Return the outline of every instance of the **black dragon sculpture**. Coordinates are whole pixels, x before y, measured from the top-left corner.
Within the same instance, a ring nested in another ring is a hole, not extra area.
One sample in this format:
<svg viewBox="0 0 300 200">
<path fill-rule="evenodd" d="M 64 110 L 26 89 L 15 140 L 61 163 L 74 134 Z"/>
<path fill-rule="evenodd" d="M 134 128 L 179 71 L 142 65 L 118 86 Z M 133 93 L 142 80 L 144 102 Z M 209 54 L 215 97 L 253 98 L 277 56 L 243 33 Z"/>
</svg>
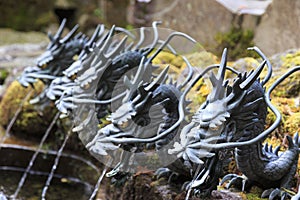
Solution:
<svg viewBox="0 0 300 200">
<path fill-rule="evenodd" d="M 222 175 L 214 173 L 220 166 L 218 160 L 222 149 L 227 149 L 235 147 L 235 158 L 238 168 L 247 178 L 233 174 L 226 175 L 221 183 L 230 180 L 228 187 L 232 185 L 240 185 L 244 191 L 248 185 L 255 184 L 267 189 L 261 196 L 271 199 L 276 199 L 279 195 L 283 200 L 287 194 L 279 189 L 284 188 L 290 188 L 291 180 L 295 174 L 298 162 L 299 144 L 298 134 L 296 134 L 293 141 L 291 137 L 287 136 L 289 142 L 289 146 L 288 150 L 278 155 L 279 147 L 274 150 L 266 144 L 264 148 L 262 142 L 277 125 L 280 120 L 280 114 L 270 102 L 270 93 L 279 82 L 277 81 L 266 93 L 263 86 L 268 81 L 271 76 L 272 71 L 271 64 L 257 47 L 252 48 L 257 51 L 265 60 L 255 71 L 250 73 L 238 74 L 232 85 L 229 85 L 229 80 L 224 80 L 224 76 L 226 67 L 226 50 L 224 51 L 217 77 L 212 73 L 210 78 L 213 88 L 206 101 L 195 114 L 192 123 L 195 124 L 189 127 L 190 131 L 183 131 L 180 143 L 175 143 L 174 149 L 170 149 L 169 153 L 175 153 L 189 163 L 200 164 L 206 165 L 195 177 L 189 187 L 202 190 L 208 186 L 207 181 L 213 180 Z M 268 129 L 264 131 L 268 106 L 277 115 L 277 121 Z M 258 77 L 263 68 L 266 63 L 268 64 L 268 74 L 261 82 Z M 215 182 L 212 186 L 216 187 Z M 200 160 L 204 157 L 204 161 Z"/>
<path fill-rule="evenodd" d="M 148 67 L 145 72 L 144 81 L 149 81 L 152 76 L 152 72 L 155 67 L 150 64 L 160 51 L 166 47 L 171 39 L 176 36 L 183 36 L 192 41 L 195 41 L 183 33 L 177 32 L 172 33 L 165 41 L 159 41 L 158 32 L 156 26 L 158 22 L 153 22 L 154 37 L 153 42 L 148 46 L 140 48 L 140 46 L 145 37 L 141 37 L 137 44 L 131 48 L 126 47 L 126 36 L 114 47 L 110 46 L 115 43 L 112 41 L 113 29 L 108 37 L 101 46 L 96 46 L 91 54 L 87 56 L 86 60 L 82 63 L 83 67 L 81 68 L 88 68 L 81 74 L 77 74 L 77 78 L 75 80 L 76 86 L 68 89 L 63 96 L 57 103 L 59 109 L 63 112 L 67 112 L 77 107 L 76 104 L 85 104 L 86 105 L 94 102 L 98 120 L 100 120 L 110 112 L 108 107 L 113 100 L 110 99 L 120 99 L 124 93 L 125 89 L 122 85 L 117 83 L 126 75 L 129 77 L 134 75 L 141 61 L 148 63 Z M 81 130 L 85 125 L 87 121 L 83 120 L 81 124 L 75 128 L 76 131 Z M 87 109 L 91 111 L 86 120 L 94 113 L 93 109 Z M 149 54 L 155 49 L 157 49 L 150 57 Z M 162 43 L 160 46 L 156 47 L 158 43 Z M 119 94 L 116 96 L 112 95 Z"/>
<path fill-rule="evenodd" d="M 173 83 L 168 76 L 168 66 L 157 75 L 153 74 L 156 68 L 151 62 L 166 46 L 174 52 L 176 51 L 168 44 L 173 37 L 182 36 L 195 43 L 192 38 L 182 32 L 172 32 L 165 41 L 159 39 L 157 25 L 161 22 L 152 22 L 153 40 L 151 44 L 143 46 L 145 35 L 144 28 L 140 28 L 140 39 L 136 42 L 128 43 L 128 36 L 136 39 L 132 34 L 114 26 L 106 33 L 103 25 L 99 25 L 90 39 L 81 33 L 74 35 L 78 27 L 74 27 L 66 37 L 60 39 L 66 22 L 65 19 L 54 37 L 49 33 L 50 42 L 45 53 L 38 58 L 36 67 L 27 67 L 18 80 L 25 88 L 41 79 L 48 87 L 31 103 L 38 102 L 47 97 L 55 102 L 59 111 L 65 114 L 71 114 L 76 126 L 73 131 L 78 132 L 80 138 L 90 153 L 100 160 L 109 158 L 108 165 L 114 168 L 106 175 L 115 179 L 124 181 L 129 173 L 133 172 L 140 166 L 149 167 L 145 159 L 157 154 L 161 164 L 153 166 L 154 170 L 162 166 L 157 172 L 158 176 L 176 174 L 184 177 L 187 182 L 182 187 L 188 190 L 186 200 L 192 191 L 200 195 L 208 196 L 219 184 L 219 178 L 224 177 L 220 183 L 223 184 L 228 181 L 227 187 L 236 186 L 246 191 L 254 184 L 266 189 L 261 196 L 271 199 L 279 198 L 284 199 L 289 195 L 284 189 L 290 187 L 297 168 L 300 140 L 297 132 L 294 137 L 287 136 L 289 147 L 285 152 L 279 152 L 280 147 L 274 148 L 262 142 L 280 124 L 280 114 L 270 99 L 270 94 L 278 84 L 291 74 L 298 71 L 300 67 L 295 67 L 280 78 L 266 91 L 265 86 L 272 75 L 272 64 L 257 47 L 250 48 L 258 53 L 264 61 L 254 71 L 241 73 L 227 65 L 227 49 L 224 50 L 220 64 L 209 66 L 201 73 L 193 78 L 193 68 L 185 57 L 182 57 L 190 70 L 183 84 Z M 206 100 L 194 113 L 190 113 L 187 107 L 189 103 L 186 97 L 190 90 L 202 77 L 215 68 L 219 68 L 217 74 L 211 73 L 209 77 L 212 89 Z M 234 157 L 238 170 L 244 175 L 228 174 L 225 168 Z M 268 108 L 275 114 L 276 120 L 271 126 L 265 129 Z M 267 74 L 262 81 L 259 77 L 266 64 Z M 225 79 L 225 75 L 228 70 L 235 75 L 233 79 Z M 127 35 L 120 38 L 115 33 L 119 29 Z M 101 124 L 106 117 L 109 124 Z"/>
<path fill-rule="evenodd" d="M 63 38 L 61 38 L 66 22 L 65 18 L 61 24 L 56 34 L 53 37 L 49 32 L 48 35 L 50 42 L 47 47 L 45 52 L 37 58 L 36 66 L 31 67 L 27 67 L 18 79 L 19 82 L 25 87 L 31 85 L 39 79 L 46 83 L 48 85 L 52 80 L 58 76 L 63 76 L 62 72 L 72 64 L 76 59 L 76 55 L 78 56 L 88 41 L 88 39 L 85 35 L 81 33 L 75 34 L 78 28 L 78 25 L 74 26 L 74 28 Z"/>
<path fill-rule="evenodd" d="M 193 71 L 191 66 L 186 59 L 190 72 L 184 83 L 180 85 L 170 82 L 166 84 L 168 67 L 167 67 L 158 75 L 154 81 L 146 82 L 144 76 L 148 76 L 146 72 L 150 64 L 143 61 L 147 58 L 143 58 L 140 63 L 138 70 L 133 80 L 126 78 L 124 83 L 127 87 L 126 95 L 123 99 L 121 106 L 116 109 L 108 118 L 112 123 L 100 129 L 97 134 L 86 146 L 92 153 L 104 156 L 110 154 L 111 157 L 118 162 L 112 171 L 106 175 L 119 179 L 124 177 L 119 174 L 136 171 L 136 167 L 144 166 L 145 161 L 148 157 L 145 151 L 149 150 L 149 154 L 153 156 L 150 152 L 155 149 L 165 156 L 167 156 L 167 146 L 171 146 L 172 142 L 176 136 L 176 130 L 168 133 L 168 129 L 174 125 L 178 121 L 179 117 L 185 115 L 177 110 L 178 105 L 183 94 L 181 90 L 188 82 L 193 75 Z M 123 149 L 119 159 L 115 153 L 115 149 Z M 189 103 L 184 102 L 183 108 Z M 145 143 L 145 140 L 150 141 Z"/>
</svg>

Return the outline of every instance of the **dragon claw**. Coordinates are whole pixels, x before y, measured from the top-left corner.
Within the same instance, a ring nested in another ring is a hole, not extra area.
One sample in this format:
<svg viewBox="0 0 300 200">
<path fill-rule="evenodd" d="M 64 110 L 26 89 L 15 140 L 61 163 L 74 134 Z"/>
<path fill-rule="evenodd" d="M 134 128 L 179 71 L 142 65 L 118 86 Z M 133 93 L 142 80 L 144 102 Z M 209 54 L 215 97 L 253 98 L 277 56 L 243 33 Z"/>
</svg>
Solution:
<svg viewBox="0 0 300 200">
<path fill-rule="evenodd" d="M 235 174 L 228 174 L 221 180 L 220 185 L 221 185 L 228 181 L 230 182 L 226 185 L 226 187 L 227 189 L 234 185 L 234 186 L 239 187 L 241 187 L 242 191 L 245 191 L 246 183 L 247 185 L 248 181 L 246 177 L 237 175 Z"/>
<path fill-rule="evenodd" d="M 170 177 L 172 172 L 170 169 L 166 168 L 159 168 L 159 169 L 155 171 L 155 175 L 157 178 L 158 179 L 165 177 Z"/>
<path fill-rule="evenodd" d="M 155 174 L 157 178 L 158 179 L 162 178 L 166 178 L 168 181 L 168 183 L 172 183 L 176 181 L 177 180 L 179 175 L 177 174 L 179 173 L 174 172 L 167 168 L 158 168 L 160 169 L 156 170 Z"/>
<path fill-rule="evenodd" d="M 287 195 L 288 196 L 287 192 L 278 188 L 271 188 L 266 190 L 262 193 L 261 198 L 269 198 L 269 200 L 273 200 L 279 198 L 282 200 L 286 199 Z"/>
<path fill-rule="evenodd" d="M 276 189 L 275 189 L 271 192 L 269 196 L 269 200 L 273 200 L 274 199 L 278 196 L 280 196 L 281 192 L 277 187 Z"/>
</svg>

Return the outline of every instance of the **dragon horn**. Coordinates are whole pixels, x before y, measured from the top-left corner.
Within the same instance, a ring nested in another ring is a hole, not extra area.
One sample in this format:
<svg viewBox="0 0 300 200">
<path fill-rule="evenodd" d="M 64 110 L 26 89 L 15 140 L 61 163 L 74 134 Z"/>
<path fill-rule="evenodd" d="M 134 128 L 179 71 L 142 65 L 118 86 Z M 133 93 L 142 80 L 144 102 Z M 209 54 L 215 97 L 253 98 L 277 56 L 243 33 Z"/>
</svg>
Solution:
<svg viewBox="0 0 300 200">
<path fill-rule="evenodd" d="M 196 40 L 195 40 L 190 36 L 184 33 L 180 32 L 173 32 L 173 33 L 169 35 L 167 39 L 166 38 L 165 42 L 160 45 L 156 51 L 148 60 L 149 63 L 152 62 L 153 59 L 164 49 L 171 40 L 172 38 L 176 36 L 180 36 L 184 37 L 189 40 L 193 42 L 194 43 L 196 43 Z"/>
<path fill-rule="evenodd" d="M 218 75 L 217 76 L 218 80 L 222 80 L 223 82 L 224 78 L 226 69 L 227 57 L 227 49 L 226 47 L 223 51 L 221 60 L 220 67 L 218 71 Z"/>
<path fill-rule="evenodd" d="M 249 88 L 258 77 L 260 74 L 267 61 L 265 59 L 256 70 L 248 76 L 246 80 L 239 84 L 239 86 L 241 90 L 245 90 Z"/>
<path fill-rule="evenodd" d="M 162 83 L 166 80 L 167 76 L 167 73 L 169 69 L 169 64 L 159 75 L 155 80 L 155 81 L 150 84 L 150 85 L 145 88 L 146 91 L 151 91 L 151 89 L 154 89 L 152 88 Z"/>
<path fill-rule="evenodd" d="M 130 81 L 128 77 L 126 75 L 124 78 L 124 82 L 125 86 L 129 89 L 129 91 L 126 95 L 123 100 L 124 102 L 128 100 L 131 96 L 138 88 L 142 83 L 143 81 L 143 75 L 145 72 L 146 67 L 144 62 L 145 58 L 146 57 L 142 57 L 142 58 L 137 71 L 133 81 Z"/>
<path fill-rule="evenodd" d="M 107 58 L 115 58 L 119 53 L 120 55 L 120 51 L 121 53 L 123 49 L 125 49 L 126 44 L 128 37 L 127 35 L 123 37 L 123 38 L 118 44 L 114 45 L 114 49 L 113 49 L 108 53 L 106 55 Z"/>
<path fill-rule="evenodd" d="M 140 86 L 139 88 L 138 86 L 138 91 L 141 96 L 146 96 L 147 94 L 147 93 L 144 87 Z"/>
<path fill-rule="evenodd" d="M 66 19 L 64 17 L 63 21 L 62 21 L 60 26 L 57 32 L 54 37 L 54 40 L 58 41 L 61 36 L 66 23 Z"/>
<path fill-rule="evenodd" d="M 210 95 L 209 94 L 209 99 L 210 101 L 214 101 L 218 99 L 223 98 L 223 96 L 221 98 L 220 95 L 224 95 L 225 95 L 224 91 L 221 91 L 225 89 L 224 88 L 223 83 L 226 69 L 227 57 L 227 49 L 226 47 L 223 51 L 221 60 L 220 65 L 218 72 L 217 77 L 213 74 L 215 73 L 211 73 L 209 77 L 213 87 L 214 87 Z"/>
<path fill-rule="evenodd" d="M 152 92 L 148 92 L 150 93 L 146 93 L 146 97 L 142 98 L 144 99 L 136 105 L 135 104 L 135 108 L 136 110 L 143 109 L 144 106 L 147 101 L 151 98 L 152 94 Z"/>
<path fill-rule="evenodd" d="M 109 32 L 109 33 L 101 49 L 102 52 L 106 52 L 109 48 L 112 40 L 113 35 L 115 31 L 115 25 L 113 25 Z"/>
<path fill-rule="evenodd" d="M 79 27 L 78 23 L 77 25 L 75 25 L 71 31 L 61 40 L 60 39 L 60 43 L 65 43 L 69 40 L 71 39 L 71 38 L 77 30 Z"/>
<path fill-rule="evenodd" d="M 125 77 L 128 79 L 127 83 L 125 83 L 128 88 L 129 86 L 130 90 L 132 87 L 134 91 L 135 90 L 139 87 L 138 86 L 142 80 L 143 75 L 145 71 L 145 67 L 144 60 L 145 62 L 145 57 L 142 57 L 141 61 L 140 62 L 139 66 L 133 81 L 132 82 L 130 81 L 129 80 L 127 76 Z"/>
<path fill-rule="evenodd" d="M 48 32 L 47 34 L 49 39 L 50 39 L 51 42 L 54 42 L 54 38 L 52 34 L 50 33 L 52 32 Z"/>
<path fill-rule="evenodd" d="M 97 26 L 91 38 L 88 42 L 86 46 L 88 48 L 92 47 L 93 43 L 95 42 L 98 37 L 99 36 L 103 33 L 104 29 L 104 25 L 102 24 L 101 26 L 100 24 L 98 25 Z"/>
<path fill-rule="evenodd" d="M 188 60 L 184 55 L 183 57 L 182 57 L 185 62 L 186 63 L 189 70 L 189 72 L 188 76 L 187 76 L 185 81 L 180 85 L 178 87 L 179 90 L 186 86 L 191 79 L 192 79 L 194 72 L 194 70 L 192 66 Z"/>
<path fill-rule="evenodd" d="M 144 41 L 145 37 L 145 31 L 144 33 L 145 29 L 146 28 L 142 27 L 140 29 L 140 35 L 139 33 L 140 37 L 140 38 L 138 42 L 133 48 L 132 50 L 136 50 L 140 48 L 140 47 Z"/>
</svg>

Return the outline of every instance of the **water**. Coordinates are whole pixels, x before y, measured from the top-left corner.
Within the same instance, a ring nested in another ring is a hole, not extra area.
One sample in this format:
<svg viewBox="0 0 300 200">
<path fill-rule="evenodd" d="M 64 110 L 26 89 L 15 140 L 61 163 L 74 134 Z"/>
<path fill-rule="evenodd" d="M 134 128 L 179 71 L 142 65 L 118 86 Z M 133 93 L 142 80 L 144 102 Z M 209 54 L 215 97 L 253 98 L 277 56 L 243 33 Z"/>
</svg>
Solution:
<svg viewBox="0 0 300 200">
<path fill-rule="evenodd" d="M 38 154 L 42 148 L 42 147 L 50 132 L 58 119 L 59 115 L 59 112 L 56 113 L 58 114 L 56 114 L 48 128 L 40 142 L 39 146 L 38 147 L 32 157 L 23 175 L 20 180 L 17 188 L 15 192 L 12 196 L 11 198 L 14 199 L 18 196 L 18 194 L 23 186 L 26 180 L 28 173 L 31 169 L 36 158 Z"/>
<path fill-rule="evenodd" d="M 74 182 L 64 178 L 57 177 L 53 179 L 52 184 L 48 192 L 49 199 L 55 200 L 55 199 L 59 200 L 64 199 L 80 199 L 84 200 L 88 199 L 89 195 L 89 191 L 92 189 L 92 185 L 86 185 L 82 183 L 78 182 Z M 28 179 L 24 185 L 24 189 L 19 193 L 19 199 L 29 199 L 31 200 L 40 199 L 40 195 L 47 177 L 47 174 L 43 175 L 28 175 Z M 13 193 L 16 188 L 13 186 L 16 186 L 23 173 L 24 172 L 10 171 L 1 171 L 0 176 L 1 184 L 5 189 L 5 196 L 9 196 Z"/>
<path fill-rule="evenodd" d="M 65 137 L 65 138 L 62 145 L 61 146 L 58 152 L 53 165 L 50 173 L 48 176 L 47 180 L 42 192 L 42 200 L 44 200 L 46 199 L 46 195 L 49 187 L 53 178 L 55 172 L 59 163 L 60 158 L 67 142 L 70 137 L 72 133 L 71 129 L 70 129 L 66 136 Z"/>
<path fill-rule="evenodd" d="M 40 142 L 37 148 L 25 147 L 31 144 L 25 141 L 16 140 L 10 135 L 10 131 L 21 111 L 24 103 L 28 100 L 33 90 L 31 90 L 24 99 L 23 99 L 8 126 L 5 132 L 1 133 L 0 144 L 0 199 L 5 196 L 11 199 L 46 199 L 46 194 L 48 199 L 94 199 L 98 192 L 99 187 L 106 172 L 105 168 L 98 180 L 93 180 L 98 177 L 93 171 L 93 177 L 88 178 L 89 182 L 83 181 L 81 180 L 82 176 L 85 176 L 85 172 L 76 172 L 76 176 L 81 176 L 78 178 L 70 177 L 71 172 L 74 165 L 66 168 L 68 172 L 64 175 L 55 173 L 59 168 L 59 162 L 66 144 L 72 133 L 71 128 L 65 137 L 63 143 L 58 152 L 53 152 L 50 154 L 56 158 L 51 158 L 51 162 L 47 162 L 46 170 L 42 171 L 39 169 L 44 169 L 45 165 L 44 162 L 41 162 L 41 157 L 45 157 L 45 152 L 42 148 L 53 127 L 56 123 L 59 117 L 59 113 L 56 114 Z M 26 144 L 22 146 L 17 145 L 15 148 L 23 152 L 17 152 L 13 153 L 12 149 L 9 154 L 6 153 L 7 143 L 9 142 Z M 98 168 L 93 165 L 92 163 L 85 160 L 86 164 L 92 166 L 92 169 L 97 171 L 99 173 Z M 24 151 L 31 151 L 30 156 L 20 157 Z M 14 159 L 19 164 L 14 163 L 10 164 L 9 159 Z M 77 159 L 76 156 L 70 156 Z M 63 164 L 71 162 L 69 161 Z"/>
<path fill-rule="evenodd" d="M 18 199 L 31 199 L 29 200 L 41 199 L 41 194 L 53 163 L 57 156 L 58 152 L 41 150 L 37 157 L 35 162 L 30 171 L 28 171 L 26 167 L 28 162 L 35 152 L 34 148 L 17 145 L 12 145 L 4 144 L 0 152 L 0 191 L 4 192 L 6 196 L 12 195 L 16 191 L 19 181 L 26 170 L 27 172 L 27 178 L 18 194 Z M 47 194 L 47 199 L 51 200 L 54 199 L 74 199 L 85 200 L 89 198 L 97 181 L 96 177 L 100 174 L 99 169 L 88 160 L 84 158 L 71 154 L 61 153 L 61 164 L 58 165 L 56 169 L 56 173 L 52 175 L 51 187 L 49 187 Z"/>
</svg>

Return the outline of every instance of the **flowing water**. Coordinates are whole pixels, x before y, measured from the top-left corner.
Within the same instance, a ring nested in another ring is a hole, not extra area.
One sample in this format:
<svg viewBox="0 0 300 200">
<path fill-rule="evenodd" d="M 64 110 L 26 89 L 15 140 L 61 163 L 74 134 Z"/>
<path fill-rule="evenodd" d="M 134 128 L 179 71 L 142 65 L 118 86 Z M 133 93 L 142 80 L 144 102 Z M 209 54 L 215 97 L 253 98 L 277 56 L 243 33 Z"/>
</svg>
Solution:
<svg viewBox="0 0 300 200">
<path fill-rule="evenodd" d="M 50 133 L 53 127 L 58 119 L 60 113 L 58 111 L 57 114 L 56 114 L 41 140 L 39 145 L 32 157 L 27 167 L 25 172 L 23 173 L 22 177 L 19 182 L 18 186 L 15 192 L 11 198 L 14 199 L 18 196 L 18 194 L 23 186 L 29 171 L 30 171 L 38 154 L 41 150 L 43 145 Z"/>
<path fill-rule="evenodd" d="M 67 142 L 70 137 L 72 133 L 72 129 L 70 129 L 65 137 L 65 138 L 58 152 L 53 165 L 51 171 L 48 176 L 47 180 L 43 189 L 41 198 L 44 200 L 46 199 L 46 195 L 52 180 L 55 172 L 59 163 L 60 158 Z"/>
<path fill-rule="evenodd" d="M 0 151 L 1 149 L 1 144 L 3 144 L 5 140 L 9 137 L 11 129 L 13 126 L 22 110 L 22 108 L 25 102 L 28 101 L 29 98 L 33 91 L 34 90 L 30 90 L 28 93 L 21 102 L 13 117 L 10 121 L 6 129 L 5 134 L 4 136 L 0 138 Z"/>
<path fill-rule="evenodd" d="M 57 113 L 37 147 L 30 142 L 17 139 L 9 134 L 10 130 L 6 131 L 2 130 L 0 141 L 0 200 L 4 195 L 10 199 L 28 199 L 32 200 L 44 198 L 45 199 L 74 199 L 85 200 L 90 198 L 96 189 L 93 185 L 97 185 L 97 177 L 99 177 L 100 173 L 99 169 L 90 161 L 74 154 L 67 154 L 63 152 L 65 146 L 71 135 L 71 131 L 66 135 L 62 145 L 58 151 L 44 150 L 42 148 L 44 144 L 59 116 L 59 113 Z M 15 120 L 10 121 L 10 127 L 13 126 Z M 23 106 L 21 104 L 19 114 L 20 112 Z M 25 103 L 28 99 L 24 99 Z M 15 113 L 15 116 L 20 115 Z"/>
<path fill-rule="evenodd" d="M 60 113 L 57 113 L 50 124 L 37 147 L 34 147 L 30 142 L 21 140 L 16 138 L 10 134 L 11 130 L 22 110 L 24 103 L 29 100 L 29 99 L 33 91 L 32 89 L 23 99 L 10 122 L 5 130 L 0 130 L 0 199 L 28 199 L 32 200 L 39 199 L 82 199 L 82 200 L 95 198 L 103 178 L 106 172 L 105 168 L 100 176 L 99 169 L 87 160 L 71 155 L 67 155 L 63 153 L 66 144 L 72 134 L 71 127 L 66 136 L 59 150 L 57 151 L 49 151 L 45 152 L 42 148 L 52 129 L 56 123 Z M 70 172 L 74 166 L 73 164 L 68 167 L 64 166 L 66 163 L 74 163 L 69 161 L 65 162 L 66 158 L 70 159 L 81 160 L 89 170 L 94 170 L 93 175 L 86 180 L 82 180 L 82 177 L 86 176 L 85 172 L 81 171 L 74 174 Z M 60 174 L 62 166 L 66 167 L 67 171 L 62 174 Z M 60 162 L 61 158 L 63 160 L 61 165 Z M 99 177 L 97 182 L 96 177 Z"/>
</svg>

